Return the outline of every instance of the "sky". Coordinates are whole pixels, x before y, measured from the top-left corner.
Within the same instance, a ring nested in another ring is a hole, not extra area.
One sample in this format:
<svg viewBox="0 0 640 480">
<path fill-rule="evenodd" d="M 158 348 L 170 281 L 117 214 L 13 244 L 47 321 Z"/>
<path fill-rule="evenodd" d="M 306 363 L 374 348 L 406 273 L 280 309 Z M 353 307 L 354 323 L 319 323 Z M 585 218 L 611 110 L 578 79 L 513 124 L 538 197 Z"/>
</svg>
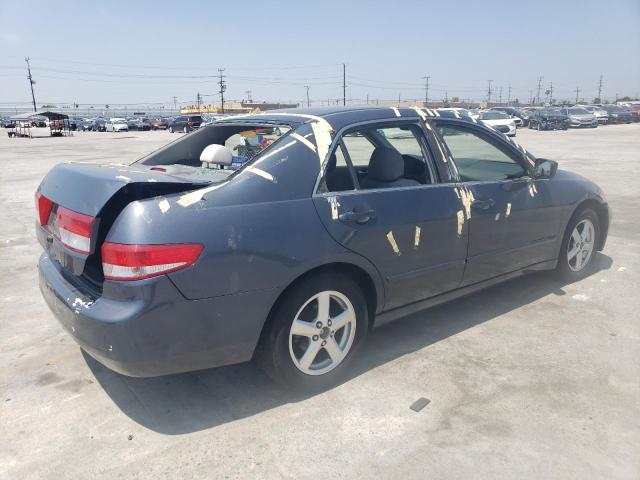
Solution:
<svg viewBox="0 0 640 480">
<path fill-rule="evenodd" d="M 503 102 L 509 97 L 527 103 L 541 76 L 542 95 L 552 82 L 554 99 L 575 99 L 577 87 L 579 98 L 590 100 L 597 96 L 599 77 L 603 75 L 603 98 L 640 95 L 640 0 L 490 1 L 286 1 L 122 1 L 100 2 L 67 0 L 63 2 L 0 0 L 0 106 L 31 102 L 24 57 L 30 57 L 37 104 L 119 104 L 154 103 L 172 105 L 174 95 L 179 105 L 193 104 L 199 91 L 207 104 L 219 101 L 217 77 L 221 67 L 227 83 L 226 99 L 239 100 L 251 95 L 255 101 L 304 101 L 307 85 L 313 106 L 342 98 L 342 63 L 346 65 L 347 100 L 353 103 L 381 100 L 425 99 L 425 76 L 430 76 L 429 99 L 486 99 L 489 80 L 492 86 L 492 100 L 497 101 L 501 89 Z"/>
</svg>

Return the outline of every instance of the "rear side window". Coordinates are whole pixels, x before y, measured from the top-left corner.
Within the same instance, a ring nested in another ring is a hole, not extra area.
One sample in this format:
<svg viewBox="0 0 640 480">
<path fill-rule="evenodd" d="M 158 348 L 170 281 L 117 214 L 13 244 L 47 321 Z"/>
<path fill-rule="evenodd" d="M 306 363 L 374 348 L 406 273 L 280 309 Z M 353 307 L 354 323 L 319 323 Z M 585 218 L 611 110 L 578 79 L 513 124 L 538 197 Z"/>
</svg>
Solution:
<svg viewBox="0 0 640 480">
<path fill-rule="evenodd" d="M 486 139 L 472 131 L 456 126 L 448 125 L 437 128 L 453 157 L 462 181 L 481 181 L 502 180 L 519 177 L 527 173 L 524 169 L 516 160 Z"/>
<path fill-rule="evenodd" d="M 415 186 L 431 183 L 430 169 L 421 142 L 422 130 L 416 125 L 377 125 L 356 128 L 343 134 L 327 163 L 324 175 L 319 185 L 319 193 L 353 190 L 357 188 L 364 189 Z M 388 169 L 384 162 L 392 162 Z M 375 161 L 375 170 L 370 170 Z"/>
</svg>

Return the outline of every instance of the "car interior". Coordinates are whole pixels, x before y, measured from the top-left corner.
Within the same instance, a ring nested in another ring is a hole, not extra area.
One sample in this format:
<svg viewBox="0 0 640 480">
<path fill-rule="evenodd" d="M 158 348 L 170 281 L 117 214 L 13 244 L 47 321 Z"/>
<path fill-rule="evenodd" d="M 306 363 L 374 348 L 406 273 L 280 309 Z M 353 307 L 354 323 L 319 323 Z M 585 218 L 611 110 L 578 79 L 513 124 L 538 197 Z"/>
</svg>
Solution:
<svg viewBox="0 0 640 480">
<path fill-rule="evenodd" d="M 386 128 L 377 126 L 366 129 L 358 129 L 345 133 L 327 162 L 324 180 L 325 185 L 321 185 L 321 190 L 330 191 L 346 191 L 355 189 L 354 180 L 348 164 L 352 165 L 360 189 L 398 188 L 432 183 L 425 159 L 424 152 L 418 140 L 420 133 L 415 126 L 392 127 Z"/>
</svg>

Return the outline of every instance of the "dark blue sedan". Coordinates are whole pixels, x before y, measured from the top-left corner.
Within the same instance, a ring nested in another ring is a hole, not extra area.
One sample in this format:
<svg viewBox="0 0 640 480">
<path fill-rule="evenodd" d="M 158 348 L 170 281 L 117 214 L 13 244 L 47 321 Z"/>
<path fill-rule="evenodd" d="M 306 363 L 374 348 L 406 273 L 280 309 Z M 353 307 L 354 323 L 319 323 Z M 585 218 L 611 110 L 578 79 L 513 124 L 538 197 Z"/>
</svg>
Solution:
<svg viewBox="0 0 640 480">
<path fill-rule="evenodd" d="M 201 369 L 255 359 L 274 379 L 295 387 L 322 388 L 337 382 L 348 369 L 370 328 L 531 271 L 554 269 L 571 282 L 587 274 L 597 251 L 604 247 L 611 217 L 602 190 L 590 180 L 558 169 L 555 161 L 537 158 L 501 134 L 469 118 L 444 117 L 429 109 L 352 109 L 292 110 L 225 118 L 185 136 L 129 166 L 62 163 L 51 169 L 35 193 L 38 210 L 37 233 L 44 250 L 38 264 L 42 294 L 60 323 L 90 355 L 117 372 L 133 376 L 152 376 Z"/>
</svg>

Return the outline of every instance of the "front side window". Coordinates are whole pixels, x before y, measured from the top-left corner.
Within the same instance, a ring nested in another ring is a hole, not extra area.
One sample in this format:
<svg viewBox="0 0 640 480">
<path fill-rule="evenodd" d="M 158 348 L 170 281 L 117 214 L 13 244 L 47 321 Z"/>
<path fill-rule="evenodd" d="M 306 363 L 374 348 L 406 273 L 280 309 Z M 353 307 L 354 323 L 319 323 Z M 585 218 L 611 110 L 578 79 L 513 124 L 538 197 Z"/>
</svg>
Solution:
<svg viewBox="0 0 640 480">
<path fill-rule="evenodd" d="M 503 180 L 523 176 L 527 171 L 509 155 L 481 136 L 465 128 L 447 125 L 438 127 L 438 131 L 449 149 L 453 157 L 462 181 L 480 181 Z"/>
<path fill-rule="evenodd" d="M 361 189 L 373 189 L 406 187 L 432 183 L 427 161 L 421 142 L 422 130 L 416 125 L 369 125 L 353 129 L 342 135 L 333 154 L 329 157 L 319 189 L 320 193 Z"/>
</svg>

